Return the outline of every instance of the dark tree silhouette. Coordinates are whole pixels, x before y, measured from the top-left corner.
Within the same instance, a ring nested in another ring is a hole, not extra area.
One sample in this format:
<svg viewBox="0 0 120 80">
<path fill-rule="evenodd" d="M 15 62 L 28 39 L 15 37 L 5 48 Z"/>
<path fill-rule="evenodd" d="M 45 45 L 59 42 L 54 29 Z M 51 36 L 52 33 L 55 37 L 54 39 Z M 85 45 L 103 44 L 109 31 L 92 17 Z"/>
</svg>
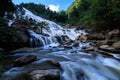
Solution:
<svg viewBox="0 0 120 80">
<path fill-rule="evenodd" d="M 12 4 L 12 0 L 0 0 L 0 17 L 2 17 L 6 11 L 10 12 L 14 10 L 15 8 L 13 2 Z"/>
</svg>

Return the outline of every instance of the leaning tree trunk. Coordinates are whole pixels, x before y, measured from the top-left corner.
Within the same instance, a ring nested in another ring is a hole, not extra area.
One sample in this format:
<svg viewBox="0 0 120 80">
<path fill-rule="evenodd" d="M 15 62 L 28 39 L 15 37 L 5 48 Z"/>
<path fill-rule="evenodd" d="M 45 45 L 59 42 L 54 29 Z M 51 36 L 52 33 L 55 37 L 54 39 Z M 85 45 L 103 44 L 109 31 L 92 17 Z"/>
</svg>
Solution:
<svg viewBox="0 0 120 80">
<path fill-rule="evenodd" d="M 41 34 L 43 34 L 43 30 L 42 32 L 43 26 L 41 26 L 40 33 Z"/>
</svg>

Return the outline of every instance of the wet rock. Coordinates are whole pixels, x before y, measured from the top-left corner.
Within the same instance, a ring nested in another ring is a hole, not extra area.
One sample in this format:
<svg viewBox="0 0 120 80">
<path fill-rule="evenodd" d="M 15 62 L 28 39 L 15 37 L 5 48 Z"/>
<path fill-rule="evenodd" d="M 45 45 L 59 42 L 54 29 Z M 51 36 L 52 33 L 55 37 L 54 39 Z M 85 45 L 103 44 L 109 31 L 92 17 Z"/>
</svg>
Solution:
<svg viewBox="0 0 120 80">
<path fill-rule="evenodd" d="M 87 51 L 94 51 L 94 47 L 88 47 L 84 49 L 85 53 Z"/>
<path fill-rule="evenodd" d="M 15 60 L 13 66 L 22 66 L 32 62 L 36 60 L 38 58 L 34 55 L 27 55 L 29 56 L 24 56 L 19 58 Z"/>
<path fill-rule="evenodd" d="M 107 38 L 108 39 L 113 39 L 115 37 L 119 36 L 120 32 L 119 29 L 115 29 L 113 30 L 109 32 L 108 31 Z"/>
<path fill-rule="evenodd" d="M 65 41 L 64 44 L 70 44 L 74 41 L 70 39 L 69 39 Z"/>
<path fill-rule="evenodd" d="M 72 49 L 72 46 L 65 45 L 64 48 L 67 49 Z"/>
<path fill-rule="evenodd" d="M 88 35 L 87 34 L 88 40 L 104 40 L 105 38 L 105 36 L 101 33 L 92 33 Z"/>
<path fill-rule="evenodd" d="M 52 60 L 50 60 L 46 61 L 50 64 L 60 68 L 60 65 L 58 61 Z"/>
<path fill-rule="evenodd" d="M 113 43 L 113 45 L 112 46 L 116 49 L 120 49 L 120 41 Z"/>
<path fill-rule="evenodd" d="M 23 47 L 25 48 L 21 48 L 10 52 L 12 53 L 25 52 L 32 52 L 42 49 L 40 48 L 33 48 Z"/>
<path fill-rule="evenodd" d="M 4 51 L 4 49 L 2 48 L 0 48 L 0 51 Z"/>
<path fill-rule="evenodd" d="M 74 42 L 73 46 L 75 47 L 79 47 L 79 42 Z"/>
<path fill-rule="evenodd" d="M 105 51 L 115 53 L 119 53 L 119 50 L 116 50 L 114 47 L 106 45 L 103 45 L 99 47 L 99 49 Z"/>
<path fill-rule="evenodd" d="M 75 39 L 75 41 L 79 41 L 86 42 L 87 41 L 87 37 L 84 35 L 78 35 Z"/>
<path fill-rule="evenodd" d="M 51 69 L 47 70 L 36 70 L 32 72 L 29 74 L 31 79 L 32 80 L 60 80 L 60 74 L 59 70 L 55 69 Z"/>
<path fill-rule="evenodd" d="M 60 44 L 61 42 L 61 44 L 65 42 L 63 41 L 67 41 L 65 40 L 70 39 L 67 35 L 63 35 L 59 36 L 55 36 L 55 37 Z"/>
</svg>

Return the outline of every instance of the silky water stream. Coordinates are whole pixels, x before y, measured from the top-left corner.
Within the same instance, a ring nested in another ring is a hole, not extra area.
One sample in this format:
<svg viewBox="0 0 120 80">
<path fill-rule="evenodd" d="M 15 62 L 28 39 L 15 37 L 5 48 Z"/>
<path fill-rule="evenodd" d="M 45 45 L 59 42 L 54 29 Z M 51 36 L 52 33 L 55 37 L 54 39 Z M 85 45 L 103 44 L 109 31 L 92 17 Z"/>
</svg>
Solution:
<svg viewBox="0 0 120 80">
<path fill-rule="evenodd" d="M 27 65 L 20 67 L 13 67 L 8 70 L 2 74 L 2 80 L 16 80 L 15 77 L 23 73 L 24 73 L 39 69 L 47 69 L 51 67 L 45 64 L 43 64 L 43 63 L 48 60 L 54 60 L 58 62 L 59 62 L 60 66 L 61 75 L 61 80 L 120 80 L 120 61 L 117 59 L 113 57 L 105 56 L 101 54 L 94 54 L 94 52 L 89 52 L 87 53 L 82 51 L 82 46 L 90 46 L 89 43 L 85 43 L 79 42 L 79 47 L 74 47 L 71 45 L 70 44 L 71 48 L 66 48 L 62 45 L 59 44 L 59 40 L 64 41 L 68 39 L 66 38 L 61 37 L 61 35 L 67 35 L 71 40 L 75 40 L 76 37 L 82 33 L 84 33 L 84 31 L 79 31 L 75 32 L 75 29 L 64 29 L 58 25 L 53 22 L 41 18 L 35 15 L 26 9 L 24 7 L 25 13 L 24 17 L 25 16 L 26 16 L 35 20 L 38 22 L 41 21 L 45 21 L 49 23 L 49 31 L 44 30 L 45 33 L 49 35 L 48 37 L 37 34 L 31 30 L 28 30 L 29 33 L 31 37 L 30 36 L 30 40 L 31 48 L 34 44 L 34 47 L 43 47 L 39 50 L 34 52 L 26 53 L 28 52 L 17 53 L 13 55 L 9 55 L 12 57 L 19 57 L 29 55 L 36 55 L 38 60 Z M 61 38 L 57 40 L 55 36 L 59 36 Z M 118 54 L 117 57 L 119 58 Z M 66 46 L 68 46 L 67 44 Z"/>
</svg>

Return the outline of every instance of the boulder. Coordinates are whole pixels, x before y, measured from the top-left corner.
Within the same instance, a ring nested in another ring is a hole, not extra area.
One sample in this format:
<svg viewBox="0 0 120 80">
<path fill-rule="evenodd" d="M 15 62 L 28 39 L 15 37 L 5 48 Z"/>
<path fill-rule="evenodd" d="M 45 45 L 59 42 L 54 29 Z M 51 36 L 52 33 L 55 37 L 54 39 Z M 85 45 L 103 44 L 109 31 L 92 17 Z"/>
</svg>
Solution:
<svg viewBox="0 0 120 80">
<path fill-rule="evenodd" d="M 88 40 L 105 40 L 105 36 L 101 33 L 92 33 L 88 35 L 87 34 Z"/>
<path fill-rule="evenodd" d="M 73 45 L 75 47 L 79 47 L 79 42 L 74 42 Z"/>
<path fill-rule="evenodd" d="M 113 43 L 113 45 L 112 46 L 116 49 L 120 49 L 120 41 Z"/>
<path fill-rule="evenodd" d="M 78 41 L 86 42 L 87 41 L 87 37 L 84 35 L 79 35 L 75 38 L 75 42 Z"/>
<path fill-rule="evenodd" d="M 65 45 L 64 48 L 67 49 L 72 49 L 72 46 Z"/>
<path fill-rule="evenodd" d="M 60 71 L 57 69 L 50 69 L 48 70 L 37 70 L 33 71 L 29 74 L 30 76 L 30 80 L 60 80 Z"/>
<path fill-rule="evenodd" d="M 13 66 L 22 66 L 32 62 L 36 60 L 38 58 L 34 55 L 27 55 L 29 56 L 24 56 L 19 58 L 15 60 Z"/>
<path fill-rule="evenodd" d="M 13 51 L 9 52 L 11 53 L 15 53 L 24 52 L 29 52 L 29 53 L 37 51 L 41 49 L 42 48 L 36 47 L 38 48 L 33 48 L 25 47 L 23 48 L 17 49 Z"/>
<path fill-rule="evenodd" d="M 94 51 L 94 47 L 86 47 L 84 50 L 85 52 L 90 51 Z"/>
<path fill-rule="evenodd" d="M 47 60 L 47 64 L 48 63 L 59 68 L 60 68 L 60 63 L 58 61 L 52 60 Z"/>
<path fill-rule="evenodd" d="M 70 39 L 69 39 L 65 41 L 64 44 L 71 44 L 73 41 Z"/>
<path fill-rule="evenodd" d="M 115 37 L 119 36 L 120 32 L 119 29 L 115 29 L 109 32 L 108 33 L 106 38 L 109 39 L 113 39 Z"/>
<path fill-rule="evenodd" d="M 0 48 L 0 51 L 4 51 L 4 49 L 2 48 Z"/>
<path fill-rule="evenodd" d="M 114 47 L 106 45 L 103 45 L 99 47 L 99 49 L 105 51 L 115 53 L 120 53 L 120 51 L 115 49 Z"/>
</svg>

